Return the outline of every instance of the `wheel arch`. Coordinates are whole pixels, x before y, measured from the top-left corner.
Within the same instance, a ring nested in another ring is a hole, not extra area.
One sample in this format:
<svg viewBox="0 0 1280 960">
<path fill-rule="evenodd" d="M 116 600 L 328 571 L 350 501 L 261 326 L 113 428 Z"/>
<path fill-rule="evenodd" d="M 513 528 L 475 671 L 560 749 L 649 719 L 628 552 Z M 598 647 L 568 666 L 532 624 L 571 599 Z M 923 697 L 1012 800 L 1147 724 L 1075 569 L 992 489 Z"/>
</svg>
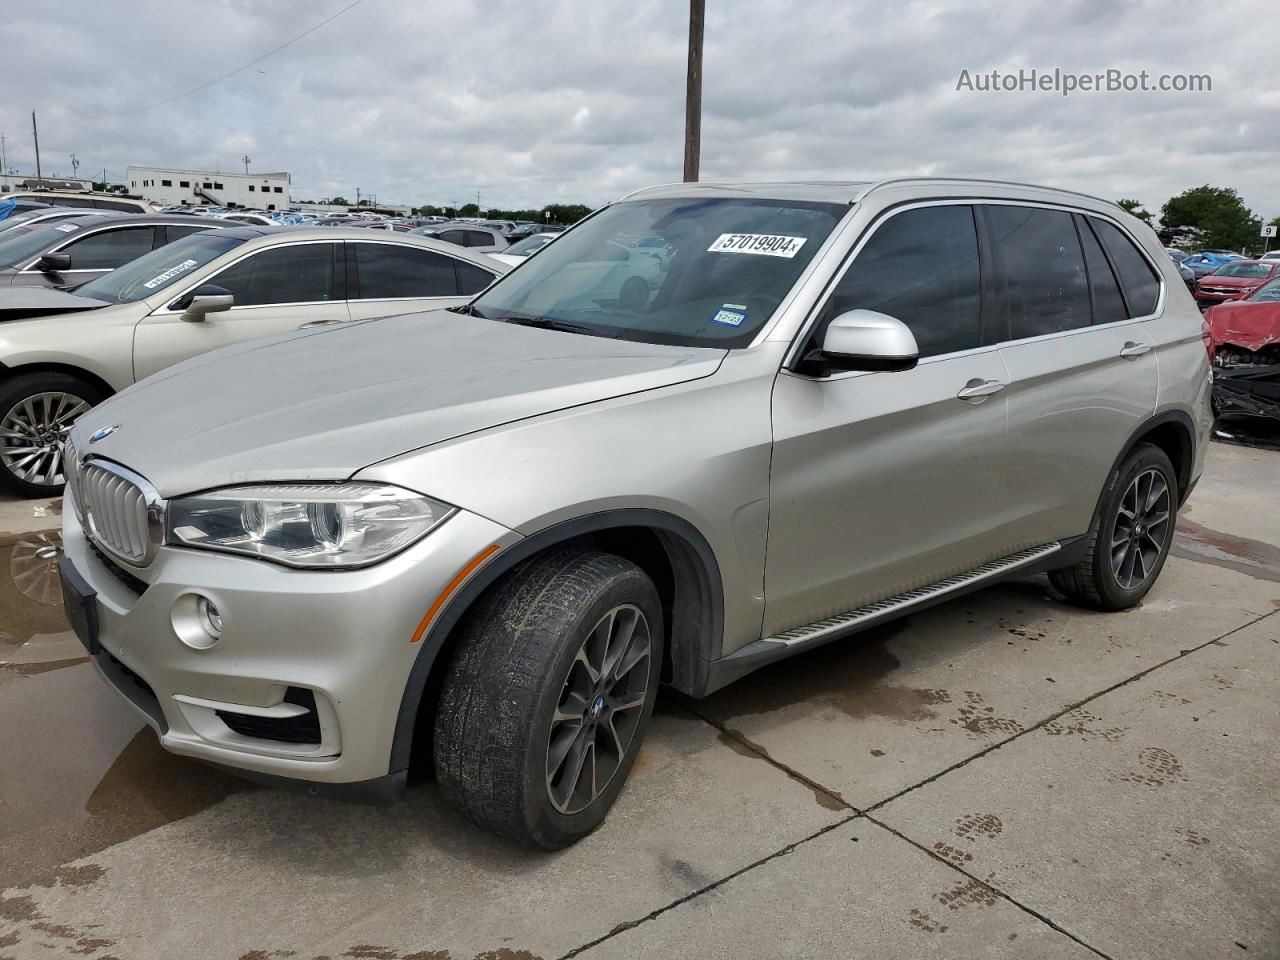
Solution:
<svg viewBox="0 0 1280 960">
<path fill-rule="evenodd" d="M 1133 432 L 1116 457 L 1107 476 L 1111 476 L 1130 452 L 1140 443 L 1151 443 L 1159 448 L 1169 456 L 1178 478 L 1179 492 L 1179 505 L 1184 502 L 1190 491 L 1192 483 L 1191 473 L 1194 466 L 1196 454 L 1196 435 L 1194 423 L 1190 415 L 1184 411 L 1174 410 L 1159 414 L 1146 421 Z M 1098 508 L 1103 498 L 1100 494 Z"/>
<path fill-rule="evenodd" d="M 548 550 L 578 543 L 617 554 L 637 564 L 653 579 L 663 603 L 666 641 L 662 679 L 681 692 L 696 694 L 707 688 L 710 662 L 719 648 L 723 624 L 723 587 L 718 563 L 709 542 L 692 523 L 671 513 L 651 509 L 619 509 L 595 513 L 558 523 L 523 538 L 485 564 L 446 604 L 424 636 L 403 691 L 392 744 L 389 771 L 399 772 L 409 768 L 419 733 L 429 736 L 440 684 L 465 615 L 493 584 L 525 560 Z"/>
<path fill-rule="evenodd" d="M 101 376 L 86 369 L 73 364 L 50 361 L 39 361 L 14 365 L 0 364 L 0 383 L 6 382 L 16 377 L 39 372 L 60 373 L 81 379 L 102 391 L 106 398 L 114 394 L 118 391 Z"/>
</svg>

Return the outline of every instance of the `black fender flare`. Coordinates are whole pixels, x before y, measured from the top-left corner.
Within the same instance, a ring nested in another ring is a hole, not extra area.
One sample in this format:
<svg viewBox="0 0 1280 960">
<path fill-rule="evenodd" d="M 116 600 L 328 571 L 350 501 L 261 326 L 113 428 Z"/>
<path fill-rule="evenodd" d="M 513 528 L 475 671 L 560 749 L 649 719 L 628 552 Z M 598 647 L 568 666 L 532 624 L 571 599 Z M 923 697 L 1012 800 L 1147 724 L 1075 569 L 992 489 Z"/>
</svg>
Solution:
<svg viewBox="0 0 1280 960">
<path fill-rule="evenodd" d="M 455 626 L 485 590 L 522 561 L 553 546 L 584 535 L 620 527 L 646 527 L 666 536 L 685 544 L 697 561 L 693 564 L 707 608 L 706 626 L 710 635 L 699 637 L 698 649 L 684 651 L 684 669 L 693 673 L 688 685 L 697 688 L 704 684 L 710 659 L 719 651 L 723 623 L 723 586 L 719 566 L 711 546 L 699 530 L 689 521 L 665 511 L 641 508 L 626 508 L 593 513 L 555 524 L 527 536 L 496 555 L 490 562 L 483 565 L 447 602 L 425 634 L 404 687 L 391 748 L 389 771 L 394 774 L 408 769 L 419 708 L 438 656 Z M 669 557 L 674 568 L 678 560 Z"/>
</svg>

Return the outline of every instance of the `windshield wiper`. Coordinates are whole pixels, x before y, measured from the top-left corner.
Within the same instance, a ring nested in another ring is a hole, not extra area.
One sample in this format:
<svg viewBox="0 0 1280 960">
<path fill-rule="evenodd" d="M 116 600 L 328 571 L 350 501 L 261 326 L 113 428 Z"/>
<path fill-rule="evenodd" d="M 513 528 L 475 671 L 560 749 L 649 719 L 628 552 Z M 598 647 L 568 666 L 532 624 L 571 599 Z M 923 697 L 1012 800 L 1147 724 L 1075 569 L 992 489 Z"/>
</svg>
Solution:
<svg viewBox="0 0 1280 960">
<path fill-rule="evenodd" d="M 498 321 L 518 325 L 551 330 L 612 338 L 616 338 L 616 334 L 606 333 L 595 327 L 567 322 L 544 317 L 506 316 L 491 318 Z"/>
</svg>

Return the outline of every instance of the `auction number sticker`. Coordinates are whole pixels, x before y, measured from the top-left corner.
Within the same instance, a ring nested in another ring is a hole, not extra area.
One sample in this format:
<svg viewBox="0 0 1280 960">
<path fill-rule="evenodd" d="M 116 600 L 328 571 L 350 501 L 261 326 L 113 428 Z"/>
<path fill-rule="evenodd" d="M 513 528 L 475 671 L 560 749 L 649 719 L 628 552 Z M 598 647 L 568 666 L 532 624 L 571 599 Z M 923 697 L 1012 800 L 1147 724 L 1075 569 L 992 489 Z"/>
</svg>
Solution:
<svg viewBox="0 0 1280 960">
<path fill-rule="evenodd" d="M 787 258 L 793 258 L 800 250 L 808 238 L 779 235 L 750 234 L 721 234 L 708 248 L 708 252 L 734 253 L 763 255 Z"/>
<path fill-rule="evenodd" d="M 153 289 L 165 283 L 173 278 L 190 269 L 197 266 L 197 261 L 193 259 L 188 259 L 178 264 L 143 284 L 146 289 Z"/>
<path fill-rule="evenodd" d="M 79 229 L 79 225 L 70 223 L 62 224 L 54 226 L 55 230 L 66 233 Z"/>
</svg>

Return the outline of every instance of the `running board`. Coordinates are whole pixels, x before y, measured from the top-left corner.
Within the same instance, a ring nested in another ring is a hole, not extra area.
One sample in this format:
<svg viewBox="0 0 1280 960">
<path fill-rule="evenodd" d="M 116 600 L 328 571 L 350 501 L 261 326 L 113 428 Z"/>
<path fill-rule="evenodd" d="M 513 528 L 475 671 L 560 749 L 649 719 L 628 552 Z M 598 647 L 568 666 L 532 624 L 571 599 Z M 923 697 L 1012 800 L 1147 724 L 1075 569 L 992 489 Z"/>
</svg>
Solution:
<svg viewBox="0 0 1280 960">
<path fill-rule="evenodd" d="M 1041 570 L 1064 564 L 1062 558 L 1045 563 L 1047 558 L 1065 550 L 1067 555 L 1074 556 L 1071 546 L 1083 538 L 1075 538 L 1030 548 L 982 565 L 965 573 L 887 599 L 874 602 L 844 613 L 751 642 L 730 654 L 710 662 L 706 684 L 697 695 L 705 695 L 721 688 L 764 665 L 912 611 L 957 596 L 1025 570 Z M 1075 561 L 1065 558 L 1066 565 Z"/>
<path fill-rule="evenodd" d="M 887 599 L 874 602 L 845 613 L 764 638 L 759 642 L 793 647 L 818 641 L 849 630 L 863 627 L 882 619 L 898 615 L 916 606 L 930 603 L 950 594 L 1041 560 L 1058 551 L 1062 546 L 1057 542 L 1028 549 L 980 566 L 975 569 Z"/>
</svg>

